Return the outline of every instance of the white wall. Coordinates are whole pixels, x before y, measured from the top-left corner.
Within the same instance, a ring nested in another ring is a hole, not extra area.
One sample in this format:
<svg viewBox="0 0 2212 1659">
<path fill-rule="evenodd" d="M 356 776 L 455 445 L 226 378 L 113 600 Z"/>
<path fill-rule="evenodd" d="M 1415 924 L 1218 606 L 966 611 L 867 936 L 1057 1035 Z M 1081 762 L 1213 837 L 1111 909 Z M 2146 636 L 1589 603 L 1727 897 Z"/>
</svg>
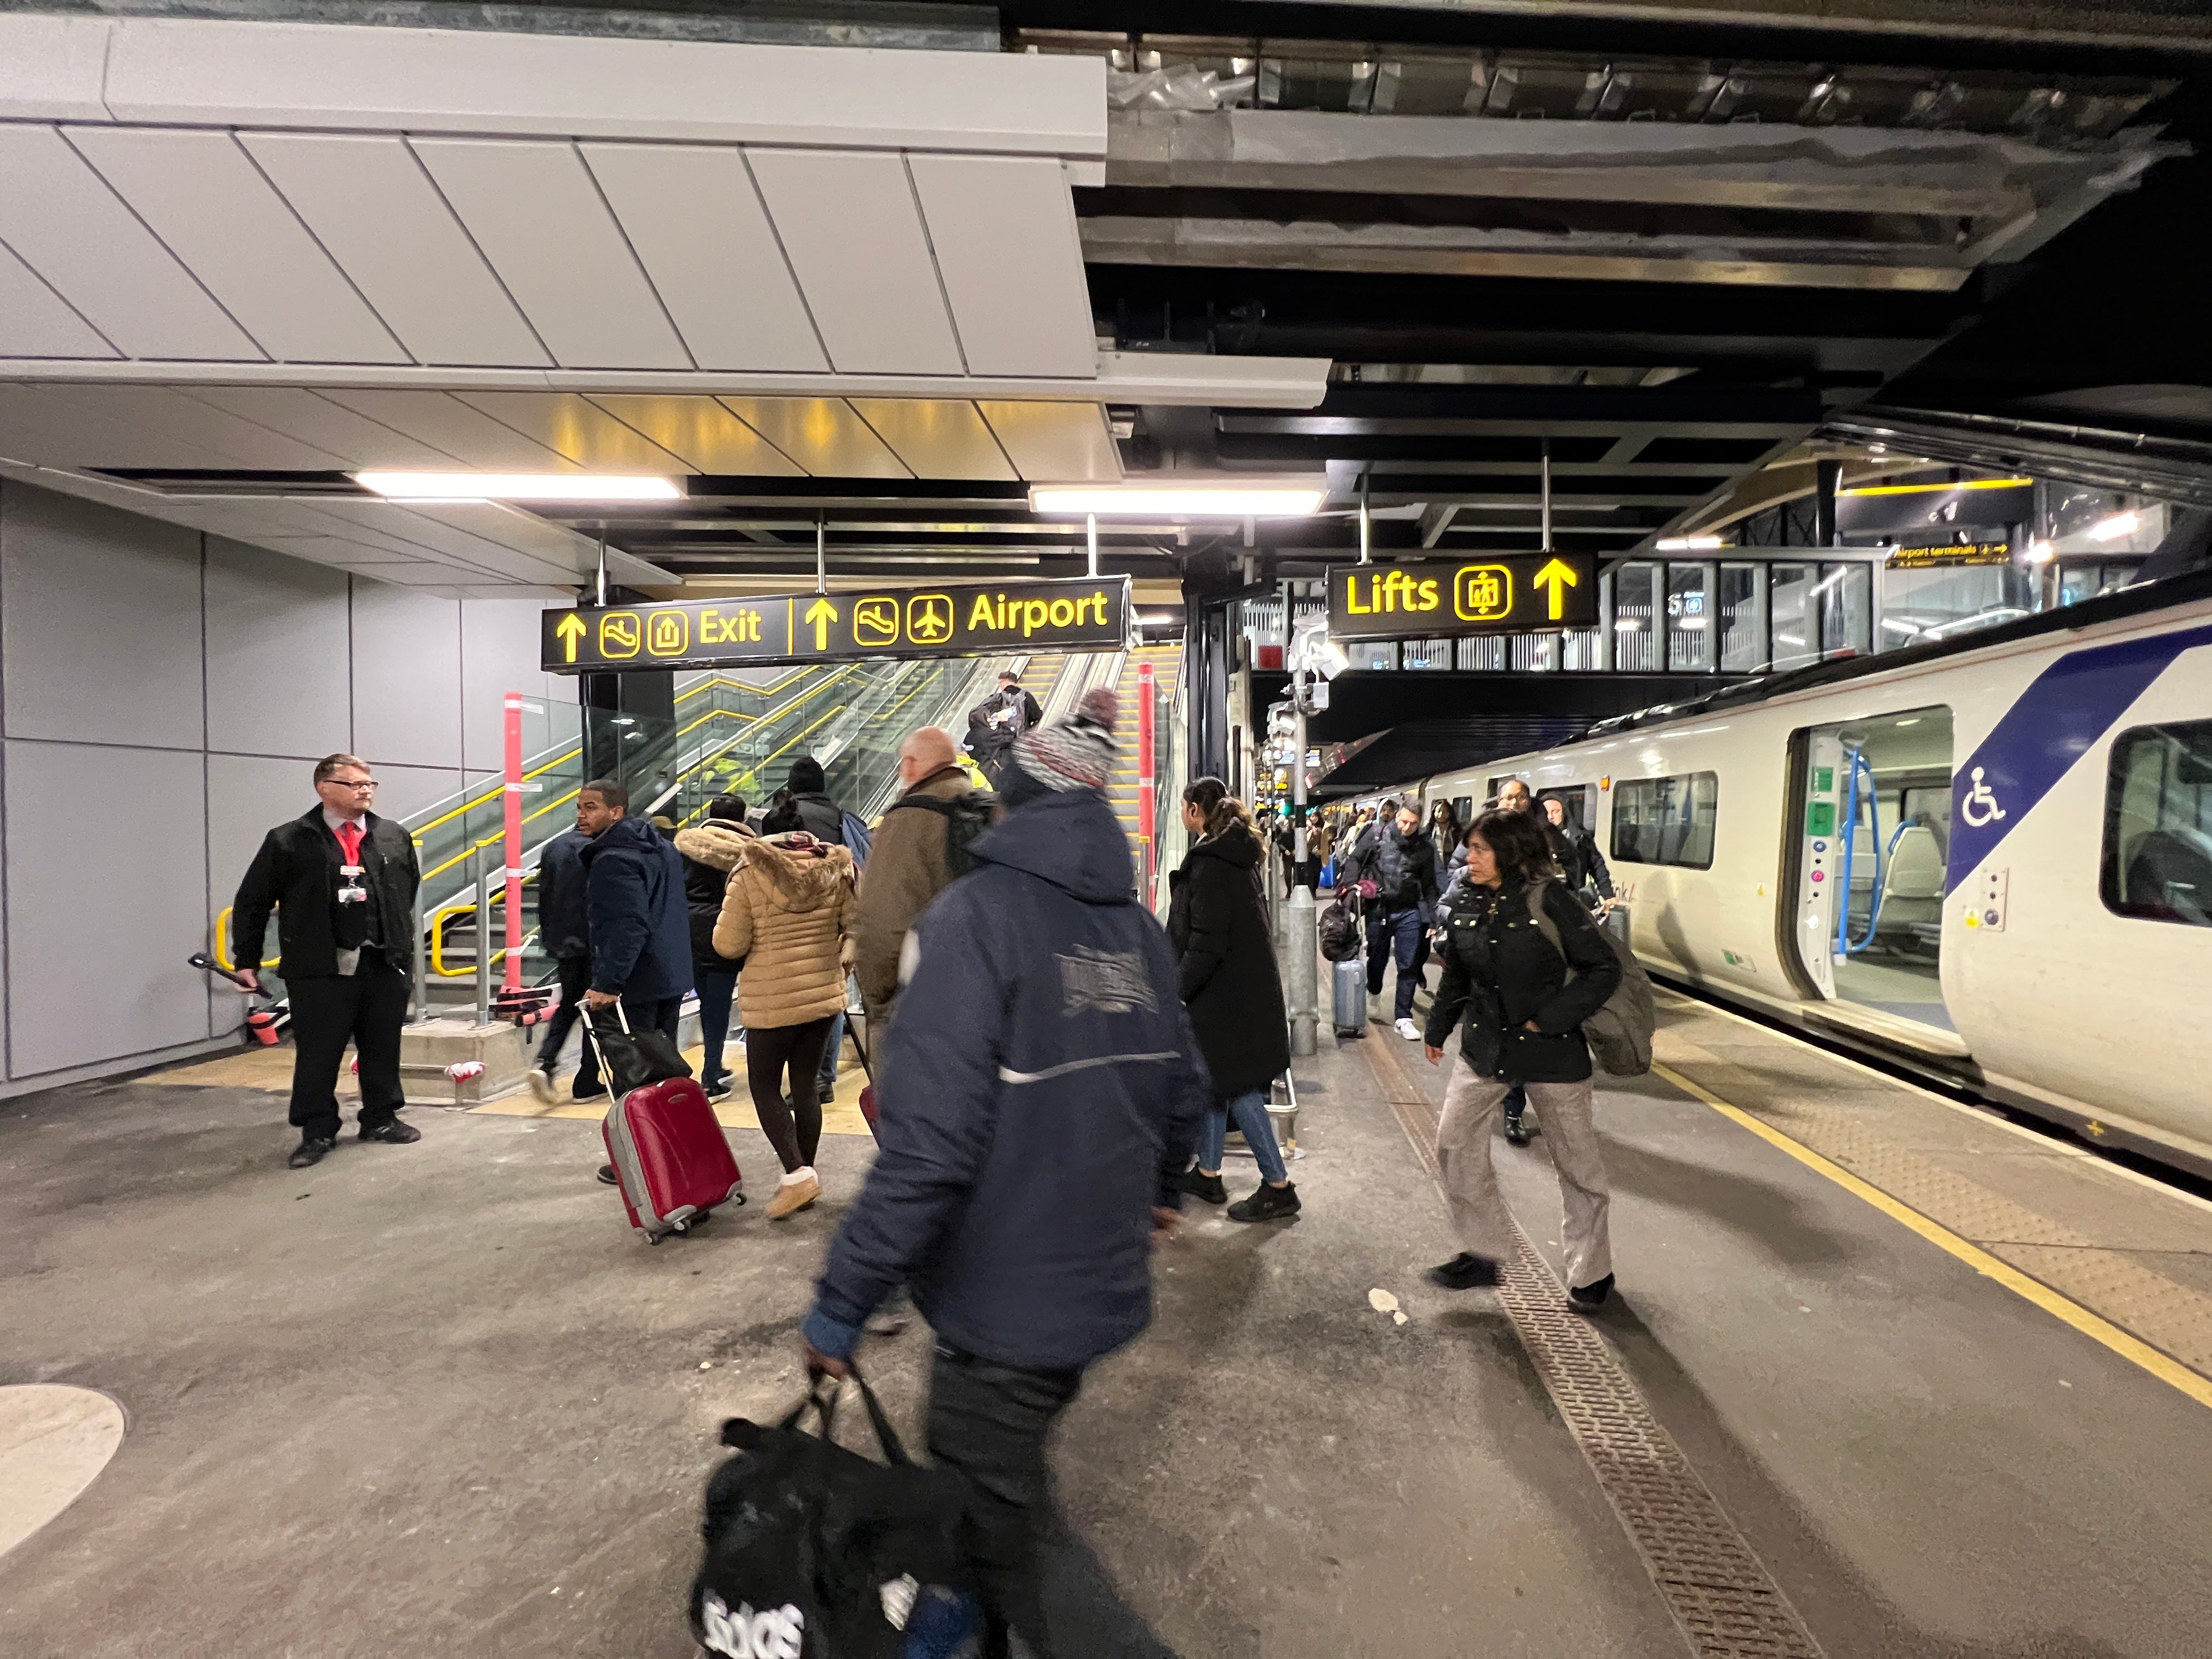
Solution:
<svg viewBox="0 0 2212 1659">
<path fill-rule="evenodd" d="M 401 817 L 496 772 L 502 763 L 503 692 L 516 689 L 544 704 L 575 702 L 575 683 L 538 669 L 538 600 L 454 601 L 392 586 L 31 487 L 0 481 L 0 970 L 6 982 L 0 1029 L 0 1096 L 137 1067 L 205 1048 L 236 1030 L 242 1000 L 189 968 L 267 828 L 313 805 L 313 760 L 346 749 L 371 762 L 382 784 L 377 811 Z M 551 713 L 526 716 L 526 753 L 550 742 Z"/>
</svg>

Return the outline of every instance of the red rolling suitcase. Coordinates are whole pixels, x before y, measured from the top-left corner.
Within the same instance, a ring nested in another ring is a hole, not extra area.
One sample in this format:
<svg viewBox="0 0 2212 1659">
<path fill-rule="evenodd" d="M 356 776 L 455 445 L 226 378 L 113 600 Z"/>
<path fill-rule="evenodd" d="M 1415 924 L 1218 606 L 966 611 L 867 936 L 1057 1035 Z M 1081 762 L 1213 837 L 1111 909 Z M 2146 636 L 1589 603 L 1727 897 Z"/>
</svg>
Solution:
<svg viewBox="0 0 2212 1659">
<path fill-rule="evenodd" d="M 687 1076 L 645 1084 L 629 1090 L 616 1101 L 603 1122 L 603 1137 L 631 1224 L 655 1244 L 670 1233 L 683 1233 L 722 1203 L 744 1203 L 739 1168 L 699 1082 Z"/>
</svg>

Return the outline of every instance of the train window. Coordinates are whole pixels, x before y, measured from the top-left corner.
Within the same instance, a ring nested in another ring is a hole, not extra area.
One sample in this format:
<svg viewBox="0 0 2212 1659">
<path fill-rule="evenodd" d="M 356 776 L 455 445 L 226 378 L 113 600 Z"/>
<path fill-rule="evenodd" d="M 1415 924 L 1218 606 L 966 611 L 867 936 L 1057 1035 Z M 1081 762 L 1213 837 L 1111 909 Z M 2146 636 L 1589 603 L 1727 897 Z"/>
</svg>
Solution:
<svg viewBox="0 0 2212 1659">
<path fill-rule="evenodd" d="M 2109 770 L 2100 878 L 2100 896 L 2107 908 L 2121 915 L 2197 926 L 2212 926 L 2212 720 L 2139 727 L 2121 733 L 2113 744 Z"/>
<path fill-rule="evenodd" d="M 1452 807 L 1457 821 L 1463 826 L 1471 824 L 1475 813 L 1475 803 L 1473 796 L 1458 796 L 1452 799 Z"/>
<path fill-rule="evenodd" d="M 1550 787 L 1540 791 L 1537 800 L 1537 811 L 1545 811 L 1544 803 L 1555 799 L 1561 802 L 1569 825 L 1586 830 L 1593 823 L 1595 813 L 1595 787 L 1585 783 L 1561 787 Z"/>
<path fill-rule="evenodd" d="M 1611 855 L 1614 860 L 1706 869 L 1712 864 L 1717 798 L 1717 776 L 1711 771 L 1617 782 L 1614 786 Z"/>
</svg>

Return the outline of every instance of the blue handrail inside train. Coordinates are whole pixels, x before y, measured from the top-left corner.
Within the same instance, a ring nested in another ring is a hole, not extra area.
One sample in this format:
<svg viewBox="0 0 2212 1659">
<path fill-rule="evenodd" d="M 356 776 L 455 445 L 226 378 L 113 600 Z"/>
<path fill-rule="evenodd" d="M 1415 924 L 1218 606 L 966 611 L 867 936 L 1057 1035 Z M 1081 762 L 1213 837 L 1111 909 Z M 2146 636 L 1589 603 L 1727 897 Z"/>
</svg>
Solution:
<svg viewBox="0 0 2212 1659">
<path fill-rule="evenodd" d="M 1878 797 L 1873 769 L 1858 744 L 1846 744 L 1849 758 L 1840 865 L 1836 950 L 1840 958 L 1864 952 L 1875 937 L 1883 896 L 1885 849 L 1880 832 Z M 1859 822 L 1860 781 L 1863 774 L 1865 781 L 1865 794 L 1875 862 L 1869 921 L 1864 936 L 1853 944 L 1850 937 L 1850 912 L 1852 868 Z"/>
</svg>

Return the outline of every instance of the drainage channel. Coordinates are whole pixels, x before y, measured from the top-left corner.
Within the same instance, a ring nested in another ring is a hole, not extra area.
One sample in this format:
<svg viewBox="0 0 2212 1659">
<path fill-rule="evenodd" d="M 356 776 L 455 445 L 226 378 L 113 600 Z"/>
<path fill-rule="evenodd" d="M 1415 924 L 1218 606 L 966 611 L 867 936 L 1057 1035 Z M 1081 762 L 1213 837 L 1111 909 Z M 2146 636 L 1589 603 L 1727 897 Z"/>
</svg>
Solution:
<svg viewBox="0 0 2212 1659">
<path fill-rule="evenodd" d="M 1612 1349 L 1585 1319 L 1569 1310 L 1559 1282 L 1517 1227 L 1516 1255 L 1501 1265 L 1498 1299 L 1550 1395 L 1694 1653 L 1706 1659 L 1821 1659 L 1821 1650 L 1799 1615 L 1656 1418 Z M 1415 1151 L 1441 1191 L 1443 1174 L 1435 1157 L 1436 1115 L 1425 1093 L 1388 1042 L 1372 1038 L 1364 1044 L 1370 1065 Z"/>
</svg>

